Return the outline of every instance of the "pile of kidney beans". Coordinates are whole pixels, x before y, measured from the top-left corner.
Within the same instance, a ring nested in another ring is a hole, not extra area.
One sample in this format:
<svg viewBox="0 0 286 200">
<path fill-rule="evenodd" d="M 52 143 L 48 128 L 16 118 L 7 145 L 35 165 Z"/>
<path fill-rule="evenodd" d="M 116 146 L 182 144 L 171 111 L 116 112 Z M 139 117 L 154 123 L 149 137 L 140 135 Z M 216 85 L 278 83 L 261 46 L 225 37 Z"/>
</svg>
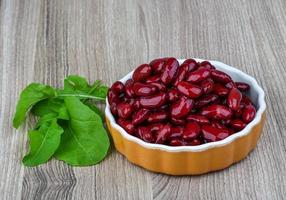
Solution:
<svg viewBox="0 0 286 200">
<path fill-rule="evenodd" d="M 127 80 L 124 84 L 118 81 L 114 83 L 108 92 L 108 99 L 111 111 L 119 125 L 129 133 L 147 142 L 174 146 L 195 145 L 222 140 L 232 134 L 241 130 L 250 122 L 254 119 L 256 112 L 254 105 L 248 97 L 243 93 L 249 90 L 250 86 L 242 82 L 234 82 L 228 74 L 218 70 L 209 61 L 197 62 L 193 59 L 187 59 L 180 65 L 174 57 L 156 59 L 147 64 L 143 64 L 137 67 L 133 74 L 132 79 Z"/>
</svg>

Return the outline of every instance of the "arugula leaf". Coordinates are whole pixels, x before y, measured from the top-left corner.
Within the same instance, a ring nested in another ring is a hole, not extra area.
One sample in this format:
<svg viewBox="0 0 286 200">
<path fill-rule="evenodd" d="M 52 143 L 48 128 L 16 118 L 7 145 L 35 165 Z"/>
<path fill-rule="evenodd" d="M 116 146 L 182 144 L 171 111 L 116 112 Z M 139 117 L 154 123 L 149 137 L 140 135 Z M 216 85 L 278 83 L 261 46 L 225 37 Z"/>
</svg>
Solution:
<svg viewBox="0 0 286 200">
<path fill-rule="evenodd" d="M 22 92 L 16 108 L 16 112 L 13 119 L 13 127 L 18 128 L 25 119 L 26 113 L 34 104 L 42 100 L 47 98 L 54 97 L 56 94 L 55 90 L 52 87 L 48 86 L 38 83 L 33 83 L 29 85 L 28 85 Z"/>
<path fill-rule="evenodd" d="M 39 130 L 33 130 L 29 132 L 30 150 L 28 154 L 24 157 L 22 162 L 26 166 L 34 166 L 47 162 L 52 156 L 57 149 L 60 143 L 61 135 L 63 133 L 63 129 L 57 124 L 57 121 L 58 120 L 54 119 L 50 122 L 46 122 L 42 124 Z"/>
<path fill-rule="evenodd" d="M 108 87 L 106 86 L 100 86 L 90 94 L 93 96 L 98 97 L 103 99 L 103 101 L 105 101 L 105 97 L 106 97 L 108 91 Z"/>
<path fill-rule="evenodd" d="M 104 115 L 102 111 L 96 106 L 93 104 L 89 102 L 85 102 L 84 104 L 86 105 L 97 114 L 100 116 L 103 121 L 104 119 Z"/>
<path fill-rule="evenodd" d="M 90 87 L 86 79 L 80 76 L 73 75 L 69 75 L 71 76 L 66 77 L 64 81 L 64 91 L 74 92 L 78 93 L 82 93 L 87 94 L 91 88 Z"/>
<path fill-rule="evenodd" d="M 109 140 L 107 133 L 102 124 L 100 117 L 87 106 L 82 103 L 78 98 L 74 97 L 65 97 L 65 104 L 67 108 L 68 112 L 70 116 L 70 120 L 66 124 L 64 132 L 62 136 L 61 143 L 58 149 L 55 154 L 55 157 L 60 160 L 62 160 L 71 165 L 77 166 L 81 166 L 92 165 L 97 163 L 104 159 L 108 151 L 110 145 Z"/>
<path fill-rule="evenodd" d="M 64 106 L 64 101 L 61 99 L 55 98 L 51 98 L 53 99 L 45 99 L 35 104 L 31 110 L 32 114 L 37 116 L 41 117 L 47 114 L 52 113 L 57 113 L 59 109 L 63 106 Z"/>
</svg>

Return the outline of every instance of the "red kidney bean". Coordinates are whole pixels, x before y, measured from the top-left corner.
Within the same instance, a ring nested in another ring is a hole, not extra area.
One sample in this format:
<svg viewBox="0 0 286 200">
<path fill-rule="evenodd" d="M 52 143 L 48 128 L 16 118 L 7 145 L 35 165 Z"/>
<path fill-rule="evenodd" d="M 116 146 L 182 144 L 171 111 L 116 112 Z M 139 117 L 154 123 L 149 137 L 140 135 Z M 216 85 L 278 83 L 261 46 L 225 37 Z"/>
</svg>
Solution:
<svg viewBox="0 0 286 200">
<path fill-rule="evenodd" d="M 172 126 L 171 128 L 171 132 L 169 136 L 169 138 L 170 140 L 178 138 L 182 138 L 184 130 L 184 127 L 182 126 Z"/>
<path fill-rule="evenodd" d="M 196 115 L 192 114 L 193 115 L 189 115 L 186 119 L 188 121 L 190 121 L 197 122 L 197 123 L 202 125 L 203 124 L 208 124 L 210 123 L 208 119 L 204 116 L 200 115 Z"/>
<path fill-rule="evenodd" d="M 220 105 L 216 104 L 213 104 L 207 107 L 202 108 L 200 114 L 207 117 L 207 118 L 212 119 L 220 120 L 225 119 L 230 119 L 232 116 L 232 110 L 225 106 Z"/>
<path fill-rule="evenodd" d="M 213 88 L 213 92 L 218 95 L 221 96 L 227 96 L 229 92 L 229 90 L 227 88 L 220 84 L 215 84 Z"/>
<path fill-rule="evenodd" d="M 163 128 L 164 124 L 160 123 L 152 123 L 154 124 L 150 124 L 149 127 L 150 131 L 152 132 L 156 132 Z"/>
<path fill-rule="evenodd" d="M 183 146 L 187 144 L 186 142 L 180 139 L 172 139 L 169 144 L 171 145 L 169 146 Z"/>
<path fill-rule="evenodd" d="M 232 125 L 230 126 L 237 130 L 241 130 L 245 128 L 246 124 L 241 120 L 239 119 L 232 119 L 230 124 Z"/>
<path fill-rule="evenodd" d="M 209 69 L 205 68 L 200 68 L 202 69 L 199 69 L 195 71 L 189 73 L 187 79 L 186 77 L 186 81 L 190 82 L 191 83 L 197 83 L 202 81 L 209 77 L 211 73 Z"/>
<path fill-rule="evenodd" d="M 183 119 L 177 119 L 173 117 L 171 117 L 170 120 L 172 124 L 177 125 L 185 125 L 186 121 Z"/>
<path fill-rule="evenodd" d="M 176 119 L 184 117 L 188 115 L 191 110 L 193 106 L 194 102 L 193 100 L 183 96 L 176 102 L 171 105 L 170 109 L 170 113 L 172 117 L 172 118 L 176 118 Z"/>
<path fill-rule="evenodd" d="M 227 83 L 226 82 L 225 87 L 230 90 L 231 89 L 234 87 L 236 87 L 235 83 L 232 81 Z"/>
<path fill-rule="evenodd" d="M 256 110 L 254 106 L 252 105 L 248 105 L 244 107 L 242 115 L 242 119 L 245 123 L 249 123 L 250 122 L 254 119 L 256 112 Z"/>
<path fill-rule="evenodd" d="M 126 119 L 130 117 L 132 113 L 133 110 L 131 105 L 128 103 L 120 103 L 117 107 L 118 116 L 121 118 Z"/>
<path fill-rule="evenodd" d="M 209 104 L 214 102 L 218 100 L 219 98 L 219 96 L 214 94 L 207 94 L 209 95 L 205 95 L 201 97 L 197 100 L 196 99 L 195 106 L 196 107 L 202 107 Z"/>
<path fill-rule="evenodd" d="M 239 109 L 240 108 L 240 104 L 242 99 L 242 95 L 241 93 L 237 88 L 233 87 L 230 91 L 228 95 L 227 102 L 227 103 L 229 107 L 230 108 L 235 111 Z"/>
<path fill-rule="evenodd" d="M 227 128 L 225 126 L 217 121 L 213 121 L 211 122 L 211 126 L 212 126 L 216 128 L 222 129 Z"/>
<path fill-rule="evenodd" d="M 181 66 L 185 65 L 188 66 L 188 70 L 189 72 L 194 71 L 198 68 L 199 65 L 198 64 L 194 59 L 188 59 L 184 61 Z"/>
<path fill-rule="evenodd" d="M 141 105 L 140 104 L 140 100 L 138 99 L 134 99 L 134 103 L 133 101 L 132 105 L 134 109 L 134 110 L 138 110 L 139 109 Z"/>
<path fill-rule="evenodd" d="M 159 93 L 152 96 L 146 97 L 141 97 L 139 101 L 140 101 L 140 105 L 145 108 L 157 108 L 163 105 L 166 101 L 166 94 L 164 93 Z"/>
<path fill-rule="evenodd" d="M 134 125 L 137 125 L 143 122 L 148 118 L 150 114 L 150 110 L 143 108 L 134 113 L 133 117 L 132 122 Z"/>
<path fill-rule="evenodd" d="M 112 104 L 113 102 L 117 102 L 115 103 L 119 102 L 119 98 L 118 94 L 113 91 L 114 90 L 109 89 L 108 92 L 108 94 L 107 95 L 109 104 Z"/>
<path fill-rule="evenodd" d="M 244 95 L 242 95 L 242 97 L 241 104 L 245 106 L 249 105 L 253 105 L 251 100 L 249 99 L 250 98 Z"/>
<path fill-rule="evenodd" d="M 176 74 L 175 77 L 176 77 L 174 81 L 174 85 L 176 85 L 181 81 L 183 81 L 185 77 L 189 70 L 189 66 L 187 65 L 181 65 L 178 69 Z"/>
<path fill-rule="evenodd" d="M 248 84 L 244 82 L 235 82 L 236 87 L 241 91 L 244 91 L 242 92 L 247 91 L 248 91 L 250 87 L 249 84 Z"/>
<path fill-rule="evenodd" d="M 131 122 L 131 121 L 120 118 L 117 120 L 117 123 L 128 133 L 132 135 L 133 135 L 135 131 L 135 127 L 134 126 Z"/>
<path fill-rule="evenodd" d="M 178 90 L 174 88 L 173 88 L 169 90 L 168 89 L 167 96 L 166 97 L 168 102 L 172 102 L 176 101 L 179 97 L 180 95 Z"/>
<path fill-rule="evenodd" d="M 221 71 L 217 70 L 212 70 L 211 73 L 211 75 L 215 81 L 221 82 L 223 83 L 227 83 L 231 81 L 232 81 L 231 77 L 225 73 Z"/>
<path fill-rule="evenodd" d="M 148 78 L 147 78 L 145 82 L 148 83 L 159 82 L 161 77 L 161 75 L 159 74 L 157 74 L 152 76 Z"/>
<path fill-rule="evenodd" d="M 110 109 L 111 113 L 115 116 L 117 116 L 117 104 L 114 102 L 113 101 L 110 105 Z"/>
<path fill-rule="evenodd" d="M 113 84 L 110 89 L 114 92 L 118 94 L 123 93 L 125 89 L 124 84 L 122 82 L 118 81 L 117 81 L 114 83 Z"/>
<path fill-rule="evenodd" d="M 164 84 L 157 82 L 153 82 L 149 84 L 156 87 L 161 91 L 164 92 L 166 91 L 166 86 Z"/>
<path fill-rule="evenodd" d="M 147 120 L 149 123 L 154 123 L 161 122 L 167 119 L 168 117 L 168 113 L 164 111 L 160 111 L 162 112 L 157 112 L 150 114 Z"/>
<path fill-rule="evenodd" d="M 196 146 L 202 144 L 200 140 L 199 139 L 196 139 L 192 140 L 192 141 L 187 144 L 191 146 Z"/>
<path fill-rule="evenodd" d="M 148 78 L 151 74 L 152 73 L 152 69 L 150 65 L 148 64 L 143 64 L 139 66 L 135 69 L 135 70 L 132 76 L 133 80 L 136 82 L 143 81 Z"/>
<path fill-rule="evenodd" d="M 175 76 L 177 70 L 179 66 L 179 65 L 178 61 L 174 58 L 168 58 L 164 66 L 165 67 L 162 73 L 161 79 L 162 83 L 165 83 L 163 84 L 167 85 L 172 82 L 172 81 Z"/>
<path fill-rule="evenodd" d="M 237 111 L 235 111 L 234 115 L 236 116 L 234 117 L 240 118 L 242 115 L 242 108 L 238 109 Z"/>
<path fill-rule="evenodd" d="M 133 89 L 134 81 L 131 79 L 130 79 L 126 81 L 125 86 L 125 92 L 126 96 L 130 98 L 134 97 L 134 93 Z"/>
<path fill-rule="evenodd" d="M 200 96 L 201 96 L 202 92 L 202 89 L 198 86 L 192 84 L 184 81 L 182 81 L 178 83 L 177 86 L 178 91 L 187 96 L 191 98 L 196 98 Z"/>
<path fill-rule="evenodd" d="M 213 80 L 209 78 L 210 79 L 207 79 L 203 81 L 202 81 L 200 85 L 202 89 L 204 94 L 206 94 L 210 93 L 213 89 L 214 85 L 214 81 Z"/>
<path fill-rule="evenodd" d="M 199 63 L 200 68 L 204 68 L 208 69 L 212 70 L 210 69 L 215 69 L 215 68 L 211 63 L 207 61 L 202 61 L 204 62 Z"/>
<path fill-rule="evenodd" d="M 148 127 L 143 126 L 139 126 L 137 132 L 138 130 L 138 135 L 143 141 L 151 143 L 154 143 L 155 139 L 155 138 Z"/>
<path fill-rule="evenodd" d="M 164 68 L 165 60 L 167 59 L 163 58 L 158 58 L 160 59 L 154 59 L 154 60 L 149 63 L 151 64 L 149 64 L 154 72 L 155 73 L 161 73 Z"/>
<path fill-rule="evenodd" d="M 155 86 L 149 84 L 145 84 L 138 82 L 136 82 L 133 86 L 133 90 L 136 95 L 141 96 L 149 96 L 157 92 L 158 90 L 159 89 Z"/>
<path fill-rule="evenodd" d="M 155 143 L 160 144 L 166 143 L 165 142 L 171 133 L 171 126 L 168 124 L 167 124 L 163 126 L 161 130 L 157 131 L 156 138 L 156 139 Z"/>
<path fill-rule="evenodd" d="M 184 129 L 183 135 L 183 139 L 187 140 L 191 140 L 197 138 L 199 136 L 201 129 L 199 125 L 197 124 L 199 123 L 194 122 L 191 122 L 187 123 Z"/>
<path fill-rule="evenodd" d="M 227 129 L 222 129 L 214 127 L 210 125 L 203 125 L 202 128 L 201 128 L 204 139 L 208 141 L 209 142 L 213 142 L 221 140 L 229 136 L 230 135 L 230 131 Z"/>
<path fill-rule="evenodd" d="M 224 119 L 226 120 L 221 120 L 221 123 L 226 126 L 230 125 L 231 121 L 231 119 Z"/>
</svg>

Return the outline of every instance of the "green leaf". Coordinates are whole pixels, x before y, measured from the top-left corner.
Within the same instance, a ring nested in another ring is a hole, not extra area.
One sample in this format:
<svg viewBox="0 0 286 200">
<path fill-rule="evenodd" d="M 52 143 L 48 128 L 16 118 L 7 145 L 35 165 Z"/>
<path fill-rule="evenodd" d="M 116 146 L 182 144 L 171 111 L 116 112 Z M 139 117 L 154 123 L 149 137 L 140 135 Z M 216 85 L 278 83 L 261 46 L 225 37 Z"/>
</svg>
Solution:
<svg viewBox="0 0 286 200">
<path fill-rule="evenodd" d="M 65 97 L 65 102 L 68 112 L 70 116 L 70 121 L 66 122 L 65 130 L 62 136 L 61 143 L 58 149 L 55 154 L 55 157 L 60 160 L 62 160 L 71 165 L 77 166 L 81 166 L 92 165 L 97 163 L 104 159 L 108 151 L 110 145 L 108 136 L 106 131 L 104 128 L 100 117 L 87 106 L 82 103 L 78 98 L 74 97 Z"/>
<path fill-rule="evenodd" d="M 47 162 L 52 156 L 57 149 L 60 143 L 61 137 L 62 132 L 63 134 L 63 129 L 57 124 L 57 120 L 54 118 L 51 122 L 47 122 L 42 124 L 39 130 L 33 130 L 29 132 L 30 150 L 28 154 L 23 158 L 23 164 L 26 166 L 34 166 Z"/>
<path fill-rule="evenodd" d="M 100 86 L 98 87 L 97 88 L 97 89 L 93 91 L 90 95 L 97 97 L 99 97 L 105 100 L 102 101 L 105 101 L 106 95 L 107 97 L 108 87 L 106 86 Z"/>
<path fill-rule="evenodd" d="M 36 103 L 42 100 L 47 98 L 54 97 L 56 94 L 55 90 L 52 87 L 37 83 L 33 83 L 29 85 L 22 91 L 22 92 L 16 108 L 16 112 L 13 119 L 13 127 L 18 128 L 21 124 L 25 120 L 26 114 L 31 107 L 32 106 Z"/>
<path fill-rule="evenodd" d="M 57 118 L 58 115 L 55 113 L 49 113 L 45 115 L 44 115 L 41 117 L 40 118 L 35 126 L 35 129 L 37 129 L 44 124 L 53 120 Z"/>
<path fill-rule="evenodd" d="M 69 92 L 73 91 L 77 93 L 82 93 L 87 94 L 91 88 L 90 87 L 86 79 L 83 77 L 78 76 L 74 75 L 71 75 L 66 78 L 65 77 L 64 84 L 64 91 Z"/>
<path fill-rule="evenodd" d="M 53 113 L 57 113 L 60 108 L 64 106 L 64 102 L 63 99 L 53 98 L 51 99 L 45 99 L 35 104 L 31 110 L 32 114 L 36 115 L 37 116 L 41 117 L 47 114 Z"/>
<path fill-rule="evenodd" d="M 102 120 L 104 120 L 104 115 L 102 111 L 96 106 L 93 104 L 89 102 L 85 102 L 84 104 L 86 105 L 91 109 L 97 114 L 101 117 Z"/>
</svg>

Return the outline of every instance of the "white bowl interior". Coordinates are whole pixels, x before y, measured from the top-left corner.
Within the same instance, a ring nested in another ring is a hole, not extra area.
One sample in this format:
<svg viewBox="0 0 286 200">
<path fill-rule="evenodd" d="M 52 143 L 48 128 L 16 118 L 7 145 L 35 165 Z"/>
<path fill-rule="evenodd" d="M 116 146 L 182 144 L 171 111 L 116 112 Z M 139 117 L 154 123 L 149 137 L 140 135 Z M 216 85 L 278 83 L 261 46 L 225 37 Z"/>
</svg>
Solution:
<svg viewBox="0 0 286 200">
<path fill-rule="evenodd" d="M 217 69 L 225 72 L 231 76 L 233 80 L 237 82 L 239 81 L 248 83 L 250 85 L 250 89 L 247 95 L 253 102 L 256 106 L 257 112 L 255 117 L 253 121 L 248 124 L 244 129 L 220 141 L 208 143 L 196 146 L 169 146 L 160 144 L 156 144 L 148 143 L 136 137 L 129 134 L 121 127 L 117 124 L 113 116 L 110 111 L 108 100 L 106 98 L 106 104 L 105 113 L 110 121 L 112 127 L 116 129 L 127 139 L 135 142 L 145 147 L 155 149 L 161 149 L 167 151 L 173 152 L 184 151 L 202 151 L 208 148 L 213 148 L 213 147 L 225 145 L 231 142 L 237 138 L 241 137 L 249 133 L 252 127 L 256 125 L 261 119 L 262 115 L 266 108 L 264 97 L 265 96 L 264 92 L 257 82 L 254 78 L 239 70 L 233 67 L 227 65 L 223 63 L 216 61 L 210 61 Z M 132 75 L 134 70 L 119 80 L 124 83 L 129 79 L 130 79 Z M 180 64 L 186 59 L 178 59 Z M 201 59 L 194 59 L 199 62 L 204 61 Z"/>
</svg>

